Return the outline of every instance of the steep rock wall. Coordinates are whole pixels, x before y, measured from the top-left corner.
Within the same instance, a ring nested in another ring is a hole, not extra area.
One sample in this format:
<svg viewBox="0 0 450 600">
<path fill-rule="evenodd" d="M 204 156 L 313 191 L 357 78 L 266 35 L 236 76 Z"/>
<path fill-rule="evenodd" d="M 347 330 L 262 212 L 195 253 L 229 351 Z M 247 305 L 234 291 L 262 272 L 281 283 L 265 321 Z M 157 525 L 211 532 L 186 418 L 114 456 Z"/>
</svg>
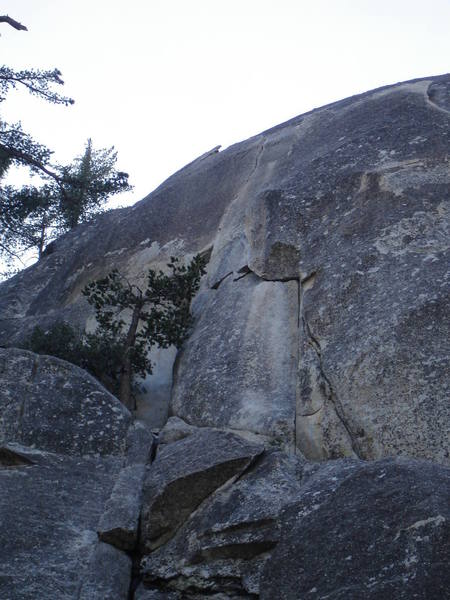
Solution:
<svg viewBox="0 0 450 600">
<path fill-rule="evenodd" d="M 348 456 L 371 459 L 388 455 L 407 455 L 444 461 L 449 460 L 449 416 L 446 359 L 448 355 L 448 240 L 450 76 L 440 76 L 386 87 L 318 109 L 220 152 L 213 151 L 188 165 L 133 208 L 108 213 L 57 241 L 53 253 L 0 288 L 0 342 L 13 343 L 37 322 L 46 324 L 63 317 L 82 327 L 90 316 L 80 291 L 86 283 L 117 266 L 133 281 L 142 282 L 147 268 L 163 266 L 170 255 L 188 256 L 212 248 L 207 278 L 195 303 L 196 326 L 178 358 L 170 411 L 192 424 L 250 431 L 270 437 L 280 446 L 299 449 L 307 458 L 320 459 Z M 157 391 L 149 380 L 149 396 L 167 402 L 170 385 L 170 360 L 163 358 Z"/>
</svg>

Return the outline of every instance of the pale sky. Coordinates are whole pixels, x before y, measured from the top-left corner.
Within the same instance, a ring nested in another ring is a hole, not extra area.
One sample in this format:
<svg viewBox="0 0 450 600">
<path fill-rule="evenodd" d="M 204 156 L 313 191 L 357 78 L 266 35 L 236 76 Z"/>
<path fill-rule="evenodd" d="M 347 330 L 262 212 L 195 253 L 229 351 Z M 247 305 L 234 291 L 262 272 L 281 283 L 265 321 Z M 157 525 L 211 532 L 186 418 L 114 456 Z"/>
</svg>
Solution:
<svg viewBox="0 0 450 600">
<path fill-rule="evenodd" d="M 218 144 L 225 147 L 318 106 L 386 84 L 450 71 L 450 0 L 127 0 L 0 0 L 0 14 L 7 14 L 26 25 L 29 32 L 19 32 L 3 24 L 0 29 L 1 62 L 14 68 L 59 68 L 67 85 L 60 91 L 75 98 L 75 105 L 67 108 L 50 105 L 23 92 L 13 94 L 1 107 L 1 115 L 8 121 L 21 120 L 25 130 L 54 150 L 56 159 L 65 163 L 82 152 L 86 138 L 91 137 L 96 148 L 114 145 L 119 153 L 119 168 L 128 172 L 135 192 L 117 197 L 117 204 L 131 203 L 142 198 L 176 170 Z"/>
</svg>

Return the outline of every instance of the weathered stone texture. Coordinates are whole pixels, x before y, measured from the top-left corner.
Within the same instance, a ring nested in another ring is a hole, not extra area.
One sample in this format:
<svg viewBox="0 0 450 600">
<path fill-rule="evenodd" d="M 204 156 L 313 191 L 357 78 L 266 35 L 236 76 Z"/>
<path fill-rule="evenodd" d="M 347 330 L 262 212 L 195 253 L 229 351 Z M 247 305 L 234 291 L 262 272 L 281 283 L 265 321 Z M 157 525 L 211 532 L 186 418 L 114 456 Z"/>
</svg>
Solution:
<svg viewBox="0 0 450 600">
<path fill-rule="evenodd" d="M 121 465 L 120 457 L 107 457 L 101 458 L 60 455 L 31 449 L 24 446 L 11 445 L 7 448 L 25 457 L 32 463 L 3 468 L 0 463 L 0 539 L 0 598 L 7 600 L 73 600 L 77 598 L 83 575 L 88 568 L 90 557 L 97 545 L 96 527 Z M 91 595 L 90 600 L 99 600 L 106 597 Z"/>
<path fill-rule="evenodd" d="M 260 457 L 250 469 L 239 477 L 213 492 L 185 522 L 170 541 L 145 557 L 142 564 L 145 585 L 158 584 L 169 590 L 176 590 L 186 593 L 187 598 L 202 597 L 202 594 L 221 593 L 230 598 L 249 597 L 258 594 L 260 573 L 270 553 L 279 541 L 278 517 L 283 508 L 293 502 L 299 494 L 303 462 L 278 451 Z M 199 446 L 192 448 L 193 459 L 200 460 L 201 451 Z"/>
<path fill-rule="evenodd" d="M 172 537 L 177 529 L 199 505 L 210 494 L 229 480 L 243 472 L 263 450 L 262 446 L 250 443 L 231 433 L 206 429 L 200 429 L 188 437 L 162 447 L 148 472 L 144 487 L 141 523 L 141 545 L 145 551 L 156 548 Z"/>
<path fill-rule="evenodd" d="M 307 482 L 298 502 L 287 508 L 281 518 L 280 542 L 265 565 L 261 582 L 261 599 L 281 598 L 288 600 L 302 598 L 340 600 L 385 600 L 386 598 L 436 600 L 447 597 L 450 586 L 450 470 L 422 461 L 384 459 L 374 463 L 354 465 L 349 472 L 347 467 L 335 468 L 332 478 L 316 480 L 314 476 Z"/>
<path fill-rule="evenodd" d="M 132 419 L 129 411 L 96 380 L 83 370 L 71 364 L 53 357 L 37 355 L 27 351 L 14 349 L 0 349 L 0 443 L 17 442 L 62 454 L 77 455 L 99 455 L 124 454 L 127 429 Z"/>
</svg>

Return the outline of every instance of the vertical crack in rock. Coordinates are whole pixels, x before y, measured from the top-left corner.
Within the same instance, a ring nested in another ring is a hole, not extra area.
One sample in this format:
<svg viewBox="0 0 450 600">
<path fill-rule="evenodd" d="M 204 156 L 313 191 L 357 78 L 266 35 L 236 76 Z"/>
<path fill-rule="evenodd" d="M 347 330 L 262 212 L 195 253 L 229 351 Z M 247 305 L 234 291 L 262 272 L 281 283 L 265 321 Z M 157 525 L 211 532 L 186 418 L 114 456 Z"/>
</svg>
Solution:
<svg viewBox="0 0 450 600">
<path fill-rule="evenodd" d="M 331 382 L 324 370 L 322 352 L 321 346 L 319 340 L 313 335 L 305 313 L 303 299 L 305 291 L 314 283 L 316 273 L 314 272 L 299 281 L 299 293 L 300 297 L 299 308 L 299 313 L 305 338 L 308 345 L 313 349 L 317 359 L 317 363 L 320 375 L 324 383 L 323 390 L 325 398 L 332 406 L 335 414 L 342 425 L 348 437 L 353 451 L 358 458 L 363 458 L 360 446 L 356 438 L 357 438 L 346 418 L 343 407 Z M 319 407 L 305 416 L 312 416 L 318 413 L 322 410 L 323 406 Z"/>
<path fill-rule="evenodd" d="M 300 327 L 301 321 L 302 299 L 302 293 L 301 295 L 302 285 L 300 276 L 297 280 L 297 341 L 296 346 L 297 350 L 296 361 L 297 366 L 299 362 L 300 346 Z M 294 452 L 297 452 L 298 447 L 297 440 L 297 405 L 298 407 L 297 394 L 298 387 L 296 384 L 295 389 L 295 396 L 294 425 Z"/>
</svg>

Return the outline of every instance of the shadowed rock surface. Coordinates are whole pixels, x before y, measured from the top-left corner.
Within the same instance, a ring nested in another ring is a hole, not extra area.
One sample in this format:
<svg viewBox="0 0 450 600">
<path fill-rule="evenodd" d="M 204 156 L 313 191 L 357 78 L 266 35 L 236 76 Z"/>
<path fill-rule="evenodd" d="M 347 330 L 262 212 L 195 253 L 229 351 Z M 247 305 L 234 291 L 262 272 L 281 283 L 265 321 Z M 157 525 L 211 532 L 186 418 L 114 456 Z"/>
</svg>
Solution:
<svg viewBox="0 0 450 600">
<path fill-rule="evenodd" d="M 230 433 L 205 429 L 200 430 L 181 440 L 162 447 L 148 473 L 144 486 L 141 531 L 141 544 L 146 551 L 156 548 L 171 538 L 176 530 L 197 508 L 203 500 L 229 480 L 241 474 L 263 450 L 262 446 L 252 444 Z"/>
<path fill-rule="evenodd" d="M 0 598 L 7 600 L 68 600 L 76 599 L 103 600 L 108 597 L 126 598 L 130 584 L 131 560 L 115 548 L 114 569 L 111 569 L 111 551 L 98 543 L 98 524 L 111 493 L 123 476 L 127 438 L 132 457 L 136 455 L 136 426 L 128 433 L 132 417 L 127 409 L 87 373 L 75 366 L 55 358 L 15 349 L 0 349 L 0 490 Z M 136 509 L 136 521 L 139 513 L 139 505 Z M 120 596 L 119 587 L 126 595 Z"/>
<path fill-rule="evenodd" d="M 302 598 L 340 600 L 384 600 L 391 597 L 401 600 L 447 598 L 450 588 L 450 469 L 439 468 L 429 462 L 400 459 L 390 459 L 360 465 L 350 473 L 345 469 L 335 469 L 332 479 L 308 482 L 300 495 L 300 500 L 287 509 L 281 518 L 280 542 L 265 567 L 261 582 L 261 599 L 282 598 L 288 600 Z"/>
<path fill-rule="evenodd" d="M 93 313 L 80 292 L 87 283 L 117 268 L 133 283 L 143 284 L 148 268 L 163 268 L 172 255 L 188 261 L 197 251 L 209 256 L 208 272 L 193 303 L 194 325 L 172 368 L 174 348 L 154 353 L 155 368 L 138 403 L 138 422 L 89 375 L 65 362 L 13 349 L 0 349 L 0 536 L 0 596 L 13 600 L 60 599 L 174 600 L 267 598 L 443 600 L 448 592 L 450 493 L 449 318 L 450 74 L 390 86 L 322 107 L 220 152 L 215 149 L 186 166 L 134 207 L 107 213 L 63 236 L 39 263 L 0 285 L 0 344 L 15 345 L 38 323 L 44 328 L 63 318 L 78 327 L 94 328 Z M 156 442 L 148 426 L 161 428 L 168 413 L 171 417 Z"/>
<path fill-rule="evenodd" d="M 294 501 L 299 493 L 303 461 L 288 456 L 281 452 L 269 452 L 260 458 L 236 480 L 231 480 L 211 494 L 186 521 L 172 540 L 145 558 L 142 564 L 145 585 L 160 584 L 164 589 L 184 591 L 187 598 L 194 598 L 196 594 L 223 593 L 231 598 L 244 597 L 258 593 L 260 572 L 271 551 L 279 541 L 278 517 L 283 507 Z M 199 460 L 200 447 L 192 447 L 191 460 Z M 148 517 L 143 513 L 143 528 Z"/>
<path fill-rule="evenodd" d="M 0 387 L 0 444 L 11 441 L 69 455 L 124 454 L 126 435 L 132 416 L 127 409 L 95 379 L 78 367 L 54 357 L 42 356 L 24 350 L 12 349 L 0 349 L 0 376 L 2 383 Z"/>
</svg>

